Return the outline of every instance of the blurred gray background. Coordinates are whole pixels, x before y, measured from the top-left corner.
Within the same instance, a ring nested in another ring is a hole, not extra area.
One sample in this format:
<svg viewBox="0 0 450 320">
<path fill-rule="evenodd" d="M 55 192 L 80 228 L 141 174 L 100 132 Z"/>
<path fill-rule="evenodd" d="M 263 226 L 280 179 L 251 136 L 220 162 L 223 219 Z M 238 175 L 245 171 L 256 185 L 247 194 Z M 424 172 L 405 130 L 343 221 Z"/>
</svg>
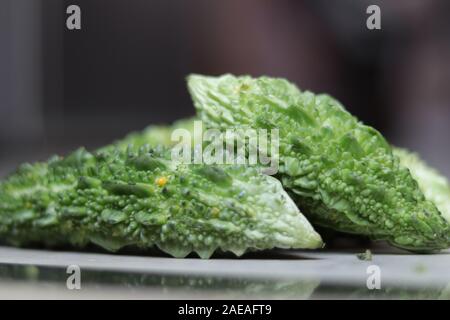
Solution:
<svg viewBox="0 0 450 320">
<path fill-rule="evenodd" d="M 73 1 L 49 0 L 0 0 L 0 175 L 4 175 L 22 161 L 44 160 L 54 153 L 65 153 L 81 145 L 92 148 L 108 143 L 132 130 L 138 130 L 151 123 L 166 123 L 195 113 L 185 87 L 185 76 L 191 72 L 217 75 L 227 73 L 286 77 L 303 89 L 332 94 L 360 119 L 382 131 L 392 143 L 418 151 L 430 163 L 450 177 L 450 18 L 450 2 L 445 0 L 357 1 L 352 0 L 330 1 L 201 0 L 179 1 L 154 0 L 110 1 L 93 0 Z M 82 30 L 72 31 L 65 28 L 66 9 L 69 4 L 78 4 L 82 11 Z M 381 30 L 367 30 L 366 25 L 366 7 L 374 3 L 381 7 Z"/>
</svg>

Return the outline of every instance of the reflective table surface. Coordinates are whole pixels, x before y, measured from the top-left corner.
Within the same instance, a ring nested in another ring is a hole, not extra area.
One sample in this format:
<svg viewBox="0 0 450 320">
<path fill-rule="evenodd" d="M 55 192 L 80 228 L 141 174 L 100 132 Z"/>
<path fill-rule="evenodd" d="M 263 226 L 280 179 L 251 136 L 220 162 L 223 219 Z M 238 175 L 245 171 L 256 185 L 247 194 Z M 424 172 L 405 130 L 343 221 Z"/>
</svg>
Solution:
<svg viewBox="0 0 450 320">
<path fill-rule="evenodd" d="M 161 254 L 145 255 L 134 253 L 111 254 L 102 252 L 54 251 L 0 247 L 0 299 L 214 299 L 450 299 L 450 250 L 438 254 L 416 255 L 394 250 L 373 249 L 372 259 L 368 261 L 359 259 L 356 254 L 365 250 L 327 251 L 272 251 L 247 254 L 240 258 L 228 256 L 217 256 L 209 260 L 202 260 L 195 257 L 183 259 L 174 259 Z M 73 288 L 75 272 L 69 266 L 79 268 L 79 290 Z"/>
</svg>

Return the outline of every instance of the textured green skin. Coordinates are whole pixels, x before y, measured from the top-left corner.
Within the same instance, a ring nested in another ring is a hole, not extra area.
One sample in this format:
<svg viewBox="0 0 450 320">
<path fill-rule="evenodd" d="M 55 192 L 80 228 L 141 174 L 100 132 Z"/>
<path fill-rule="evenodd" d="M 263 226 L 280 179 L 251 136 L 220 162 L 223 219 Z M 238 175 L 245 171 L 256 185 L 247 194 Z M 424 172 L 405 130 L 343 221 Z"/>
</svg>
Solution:
<svg viewBox="0 0 450 320">
<path fill-rule="evenodd" d="M 224 129 L 232 127 L 251 128 L 279 129 L 280 141 L 280 164 L 279 177 L 284 185 L 292 194 L 297 203 L 312 223 L 344 232 L 366 235 L 379 240 L 386 240 L 393 245 L 413 251 L 424 252 L 447 248 L 450 244 L 448 224 L 432 202 L 427 201 L 408 170 L 400 165 L 390 146 L 378 131 L 359 122 L 345 110 L 343 106 L 329 96 L 300 91 L 296 86 L 283 79 L 240 77 L 229 75 L 210 77 L 193 75 L 188 78 L 188 86 L 195 105 L 206 126 Z"/>
<path fill-rule="evenodd" d="M 258 174 L 255 169 L 239 166 L 218 168 L 210 166 L 194 165 L 173 167 L 167 156 L 168 152 L 158 148 L 154 149 L 144 146 L 137 150 L 131 147 L 126 150 L 105 148 L 93 155 L 81 148 L 65 159 L 55 157 L 47 163 L 25 164 L 0 185 L 0 239 L 14 245 L 26 245 L 32 243 L 39 243 L 49 246 L 68 244 L 78 246 L 94 243 L 108 250 L 114 251 L 126 246 L 145 248 L 156 246 L 175 257 L 183 257 L 193 251 L 203 258 L 208 258 L 217 248 L 240 255 L 248 249 L 293 248 L 317 248 L 322 246 L 321 238 L 302 215 L 276 179 Z M 157 184 L 160 177 L 168 178 L 166 184 Z"/>
<path fill-rule="evenodd" d="M 399 157 L 401 164 L 409 169 L 413 177 L 418 183 L 426 198 L 436 204 L 436 205 L 446 220 L 450 223 L 450 186 L 446 178 L 436 170 L 425 163 L 419 156 L 404 149 L 396 148 L 394 146 L 393 150 L 395 155 Z"/>
<path fill-rule="evenodd" d="M 185 119 L 179 120 L 168 126 L 164 125 L 151 125 L 141 131 L 136 132 L 132 132 L 122 139 L 118 140 L 112 145 L 107 146 L 99 150 L 109 149 L 113 148 L 126 149 L 130 145 L 138 146 L 148 145 L 153 146 L 157 145 L 161 145 L 169 147 L 175 145 L 179 141 L 172 141 L 171 136 L 172 132 L 176 129 L 181 128 L 188 130 L 192 134 L 194 134 L 194 118 L 189 118 Z"/>
</svg>

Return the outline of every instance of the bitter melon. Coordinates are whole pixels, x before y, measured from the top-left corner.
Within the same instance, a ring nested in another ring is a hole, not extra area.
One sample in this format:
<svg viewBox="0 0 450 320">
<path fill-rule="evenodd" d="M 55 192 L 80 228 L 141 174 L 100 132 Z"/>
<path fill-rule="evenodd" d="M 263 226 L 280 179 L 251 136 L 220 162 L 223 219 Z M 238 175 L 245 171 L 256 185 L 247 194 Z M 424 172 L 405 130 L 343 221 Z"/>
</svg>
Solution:
<svg viewBox="0 0 450 320">
<path fill-rule="evenodd" d="M 446 220 L 450 223 L 450 186 L 446 178 L 435 169 L 426 164 L 416 153 L 412 153 L 404 149 L 393 147 L 394 154 L 398 156 L 401 164 L 409 169 L 412 175 L 419 185 L 419 187 L 425 195 L 426 198 L 436 204 L 436 205 Z"/>
<path fill-rule="evenodd" d="M 203 258 L 208 258 L 215 250 L 230 251 L 239 256 L 248 249 L 293 248 L 318 248 L 322 246 L 321 239 L 275 178 L 258 174 L 255 169 L 242 166 L 173 165 L 164 148 L 144 146 L 137 148 L 131 146 L 125 150 L 118 148 L 105 148 L 93 154 L 81 148 L 65 158 L 55 157 L 44 163 L 25 164 L 0 184 L 0 240 L 17 246 L 37 243 L 49 246 L 62 245 L 84 246 L 90 242 L 112 251 L 128 246 L 147 248 L 155 246 L 175 257 L 183 257 L 193 251 Z"/>
<path fill-rule="evenodd" d="M 192 143 L 196 138 L 194 135 L 194 124 L 195 118 L 188 118 L 176 121 L 170 125 L 151 125 L 141 131 L 133 132 L 112 144 L 100 149 L 109 149 L 113 148 L 126 149 L 129 145 L 133 145 L 135 147 L 146 145 L 154 146 L 161 145 L 168 147 L 172 146 L 179 141 L 173 141 L 171 136 L 175 129 L 186 129 L 192 136 Z M 200 140 L 202 138 L 197 136 Z"/>
<path fill-rule="evenodd" d="M 312 223 L 344 232 L 365 235 L 378 240 L 385 240 L 395 246 L 414 251 L 431 251 L 447 248 L 450 243 L 450 227 L 434 204 L 426 199 L 408 170 L 400 164 L 398 157 L 394 156 L 391 147 L 377 130 L 363 124 L 345 110 L 343 106 L 330 96 L 322 94 L 316 95 L 307 91 L 303 92 L 286 80 L 267 77 L 253 78 L 247 76 L 237 77 L 230 75 L 215 77 L 192 75 L 188 77 L 188 87 L 200 117 L 208 127 L 221 129 L 238 128 L 279 129 L 279 151 L 280 165 L 278 174 L 284 186 L 292 193 L 297 203 Z"/>
<path fill-rule="evenodd" d="M 393 147 L 393 153 L 399 157 L 401 165 L 409 169 L 410 172 L 419 185 L 426 198 L 434 203 L 447 221 L 450 222 L 450 186 L 446 178 L 435 169 L 425 163 L 418 154 L 410 152 L 408 150 L 396 147 Z M 194 122 L 199 120 L 196 118 L 188 118 L 177 121 L 171 125 L 167 126 L 158 125 L 156 126 L 152 125 L 140 132 L 135 132 L 128 135 L 123 139 L 117 141 L 115 147 L 125 148 L 130 144 L 139 146 L 147 144 L 154 145 L 159 141 L 163 141 L 165 145 L 172 146 L 177 142 L 171 140 L 171 135 L 174 130 L 181 128 L 188 130 L 194 136 Z"/>
</svg>

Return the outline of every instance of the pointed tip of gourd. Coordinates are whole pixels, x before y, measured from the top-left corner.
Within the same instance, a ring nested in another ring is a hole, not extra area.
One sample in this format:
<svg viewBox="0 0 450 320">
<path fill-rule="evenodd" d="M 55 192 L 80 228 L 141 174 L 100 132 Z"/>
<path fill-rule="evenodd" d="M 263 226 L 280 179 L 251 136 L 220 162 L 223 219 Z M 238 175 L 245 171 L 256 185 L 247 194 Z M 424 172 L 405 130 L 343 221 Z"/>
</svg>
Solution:
<svg viewBox="0 0 450 320">
<path fill-rule="evenodd" d="M 199 249 L 195 250 L 195 251 L 200 258 L 203 259 L 209 259 L 211 257 L 215 250 L 214 248 L 202 248 L 204 249 Z"/>
</svg>

